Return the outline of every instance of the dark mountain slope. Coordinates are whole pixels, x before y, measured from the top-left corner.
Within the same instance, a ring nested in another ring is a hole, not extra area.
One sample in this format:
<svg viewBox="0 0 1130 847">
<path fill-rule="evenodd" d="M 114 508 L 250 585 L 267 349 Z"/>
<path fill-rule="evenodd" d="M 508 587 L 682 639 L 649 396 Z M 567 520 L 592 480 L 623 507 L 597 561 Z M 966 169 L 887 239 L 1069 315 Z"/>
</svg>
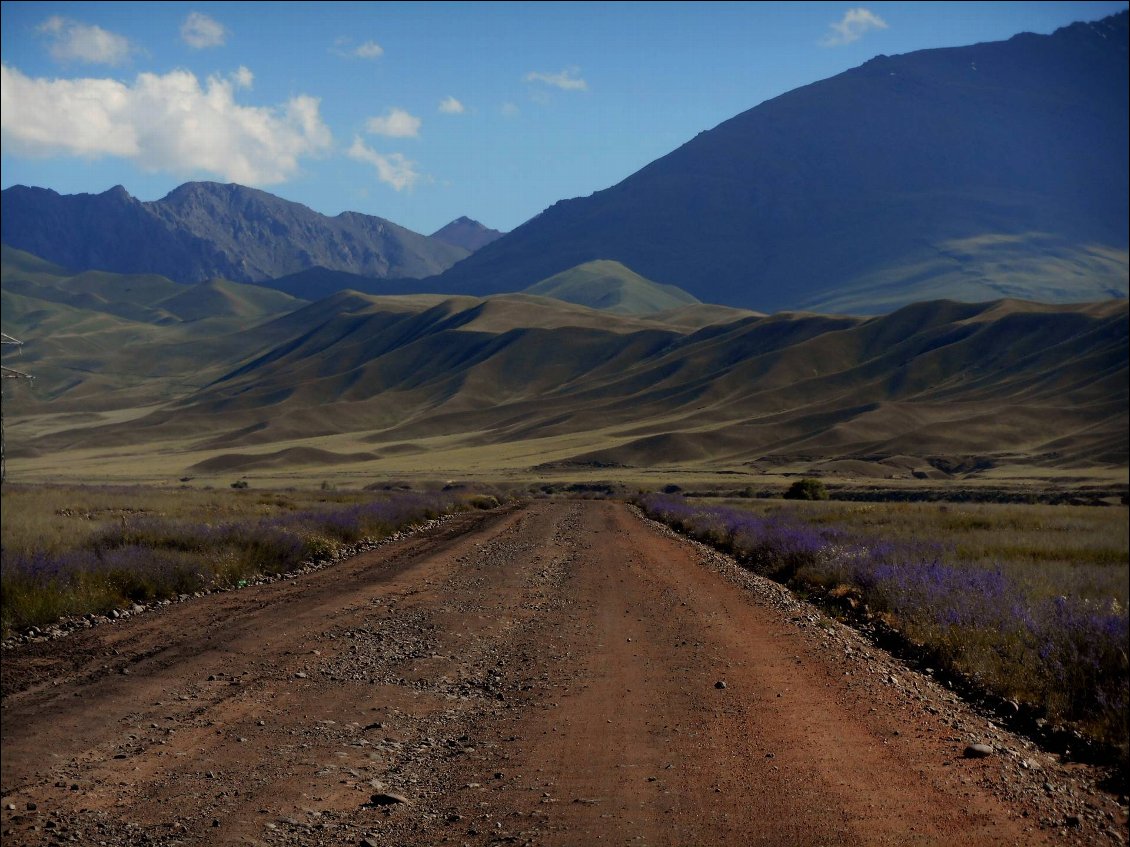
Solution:
<svg viewBox="0 0 1130 847">
<path fill-rule="evenodd" d="M 340 270 L 332 270 L 318 265 L 282 277 L 258 281 L 258 285 L 312 301 L 328 297 L 340 291 L 349 290 L 372 294 L 401 293 L 409 293 L 418 288 L 418 284 L 413 280 L 390 283 L 378 278 Z"/>
<path fill-rule="evenodd" d="M 331 218 L 262 191 L 232 184 L 197 182 L 184 184 L 156 202 L 139 202 L 119 186 L 99 195 L 60 195 L 48 189 L 14 186 L 1 192 L 0 239 L 6 244 L 69 268 L 106 270 L 121 273 L 156 273 L 179 282 L 200 282 L 217 277 L 250 283 L 284 276 L 317 266 L 372 277 L 418 278 L 436 274 L 468 254 L 465 249 L 413 232 L 378 217 L 347 212 Z"/>
<path fill-rule="evenodd" d="M 875 58 L 859 68 L 782 95 L 721 124 L 609 189 L 584 198 L 562 201 L 446 272 L 428 287 L 482 294 L 523 288 L 586 261 L 613 258 L 650 279 L 679 286 L 702 300 L 765 310 L 820 307 L 830 301 L 865 313 L 947 294 L 970 301 L 1037 294 L 1041 300 L 1078 301 L 1125 295 L 1127 288 L 1127 18 L 1125 12 L 1097 23 L 1072 25 L 1049 36 L 1025 34 L 1000 42 Z"/>
</svg>

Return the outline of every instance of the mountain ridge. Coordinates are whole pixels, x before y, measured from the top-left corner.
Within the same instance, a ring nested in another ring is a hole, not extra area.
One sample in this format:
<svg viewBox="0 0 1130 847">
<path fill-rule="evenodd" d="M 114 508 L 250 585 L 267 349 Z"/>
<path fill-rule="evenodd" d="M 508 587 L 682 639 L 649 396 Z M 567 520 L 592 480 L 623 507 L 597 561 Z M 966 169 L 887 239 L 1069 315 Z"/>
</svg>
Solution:
<svg viewBox="0 0 1130 847">
<path fill-rule="evenodd" d="M 525 286 L 597 257 L 618 260 L 642 275 L 681 287 L 702 300 L 769 311 L 787 308 L 823 309 L 831 299 L 856 312 L 888 311 L 908 302 L 944 296 L 949 286 L 962 288 L 963 299 L 989 300 L 1023 294 L 1028 277 L 1058 300 L 1087 300 L 1126 295 L 1127 287 L 1127 11 L 1095 23 L 1071 25 L 1049 36 L 1023 34 L 1005 41 L 876 57 L 856 68 L 780 95 L 721 123 L 609 188 L 587 197 L 561 201 L 427 283 L 440 290 L 483 295 Z M 975 244 L 990 239 L 994 250 L 969 251 L 958 261 L 946 253 L 954 243 Z M 1021 260 L 1033 267 L 1010 280 L 1001 268 Z M 887 286 L 884 296 L 846 296 L 852 289 Z M 1107 257 L 1096 265 L 1093 250 Z"/>
<path fill-rule="evenodd" d="M 119 185 L 99 195 L 68 195 L 18 185 L 3 191 L 2 241 L 68 267 L 146 273 L 194 283 L 216 277 L 263 283 L 282 278 L 296 296 L 324 296 L 337 274 L 353 274 L 364 290 L 382 293 L 436 292 L 480 296 L 524 289 L 596 259 L 620 262 L 648 280 L 677 286 L 702 301 L 769 312 L 783 309 L 866 314 L 885 313 L 912 302 L 951 298 L 980 303 L 1008 296 L 1050 302 L 1078 302 L 1125 296 L 1130 290 L 1128 127 L 1127 11 L 1098 22 L 1073 24 L 1047 36 L 1022 33 L 1008 40 L 876 57 L 855 68 L 787 92 L 724 121 L 608 188 L 584 198 L 563 199 L 505 235 L 461 217 L 427 237 L 376 217 L 348 211 L 331 218 L 260 190 L 215 183 L 185 183 L 158 201 L 140 202 Z M 307 292 L 294 288 L 304 278 L 314 287 Z"/>
<path fill-rule="evenodd" d="M 239 282 L 256 282 L 292 274 L 317 265 L 367 276 L 417 278 L 433 275 L 469 254 L 466 249 L 416 233 L 382 218 L 349 211 L 330 217 L 264 191 L 234 184 L 191 182 L 178 186 L 160 200 L 146 202 L 135 199 L 120 184 L 100 194 L 61 195 L 50 189 L 15 185 L 1 192 L 0 241 L 68 268 L 104 270 L 121 273 L 157 273 L 179 282 L 201 282 L 217 276 Z"/>
</svg>

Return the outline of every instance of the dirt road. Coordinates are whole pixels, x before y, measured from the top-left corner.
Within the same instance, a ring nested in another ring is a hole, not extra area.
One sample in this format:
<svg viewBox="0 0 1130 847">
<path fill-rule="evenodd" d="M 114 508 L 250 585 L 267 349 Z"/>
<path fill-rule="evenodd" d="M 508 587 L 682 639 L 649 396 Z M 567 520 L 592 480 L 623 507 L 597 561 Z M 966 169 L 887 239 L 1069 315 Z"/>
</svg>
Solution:
<svg viewBox="0 0 1130 847">
<path fill-rule="evenodd" d="M 4 651 L 2 825 L 5 844 L 302 844 L 773 845 L 1122 843 L 1127 819 L 1116 799 L 1093 788 L 1091 771 L 1062 763 L 969 710 L 927 674 L 914 673 L 779 588 L 609 502 L 540 502 L 521 508 L 456 516 L 436 528 L 298 578 L 194 599 L 51 641 Z M 997 752 L 983 760 L 962 757 L 969 742 L 991 743 Z"/>
</svg>

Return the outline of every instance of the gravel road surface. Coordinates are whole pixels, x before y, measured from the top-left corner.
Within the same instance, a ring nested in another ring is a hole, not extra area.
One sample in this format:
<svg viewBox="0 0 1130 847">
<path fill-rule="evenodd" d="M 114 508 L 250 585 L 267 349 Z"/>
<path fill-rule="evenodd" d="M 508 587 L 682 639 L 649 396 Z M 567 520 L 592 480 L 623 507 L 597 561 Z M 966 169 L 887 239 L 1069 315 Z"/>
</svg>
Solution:
<svg viewBox="0 0 1130 847">
<path fill-rule="evenodd" d="M 924 669 L 910 669 L 788 592 L 643 518 L 626 505 L 607 501 L 537 501 L 532 504 L 460 515 L 325 568 L 287 579 L 186 600 L 51 639 L 11 646 L 3 652 L 2 830 L 4 846 L 61 844 L 460 845 L 943 845 L 1122 844 L 1126 842 L 1126 799 L 1097 788 L 1101 773 L 1041 751 L 968 707 Z M 993 748 L 984 759 L 964 755 L 976 742 Z"/>
</svg>

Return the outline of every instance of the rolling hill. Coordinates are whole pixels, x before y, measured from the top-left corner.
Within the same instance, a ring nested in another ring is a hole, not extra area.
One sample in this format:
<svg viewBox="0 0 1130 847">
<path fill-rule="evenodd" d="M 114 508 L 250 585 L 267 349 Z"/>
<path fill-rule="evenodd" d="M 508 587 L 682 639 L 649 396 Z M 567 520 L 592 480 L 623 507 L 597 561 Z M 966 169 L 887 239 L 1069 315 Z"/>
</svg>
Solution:
<svg viewBox="0 0 1130 847">
<path fill-rule="evenodd" d="M 98 271 L 72 273 L 32 255 L 4 245 L 0 262 L 0 291 L 5 331 L 23 340 L 19 369 L 35 372 L 35 390 L 21 394 L 20 407 L 23 411 L 50 410 L 51 414 L 91 413 L 140 407 L 177 397 L 216 378 L 265 342 L 262 332 L 250 334 L 249 329 L 293 312 L 306 302 L 270 289 L 217 279 L 193 285 L 178 283 L 154 274 L 124 275 Z"/>
<path fill-rule="evenodd" d="M 320 266 L 316 266 L 277 278 L 259 281 L 255 284 L 291 295 L 303 299 L 313 301 L 328 297 L 340 291 L 349 290 L 372 294 L 400 293 L 404 286 L 399 283 L 390 284 L 383 280 L 377 278 L 340 270 L 333 270 Z M 415 287 L 413 283 L 408 289 Z"/>
<path fill-rule="evenodd" d="M 945 301 L 918 304 L 875 319 L 786 312 L 769 317 L 699 305 L 650 316 L 619 315 L 532 295 L 380 297 L 346 291 L 237 333 L 190 345 L 174 337 L 146 342 L 144 361 L 169 363 L 168 393 L 144 407 L 132 385 L 101 391 L 99 414 L 70 419 L 58 413 L 81 409 L 63 392 L 18 416 L 9 456 L 47 474 L 130 461 L 174 473 L 219 475 L 253 470 L 334 467 L 360 473 L 544 473 L 601 469 L 704 469 L 753 475 L 773 470 L 944 478 L 1003 471 L 1087 473 L 1097 468 L 1124 468 L 1128 460 L 1128 317 L 1126 301 L 1056 306 L 1009 300 L 977 305 Z M 80 334 L 69 340 L 57 336 L 43 364 L 66 371 L 89 340 Z M 195 355 L 194 381 L 176 384 Z M 155 380 L 153 364 L 132 372 Z M 104 328 L 102 340 L 125 329 Z"/>
<path fill-rule="evenodd" d="M 1096 23 L 1077 23 L 1048 36 L 1022 34 L 1001 42 L 877 57 L 857 68 L 787 93 L 720 124 L 608 189 L 557 204 L 423 285 L 432 290 L 480 295 L 519 290 L 591 260 L 619 261 L 646 278 L 678 286 L 701 300 L 766 311 L 801 309 L 867 314 L 888 312 L 908 303 L 944 298 L 978 302 L 1006 297 L 1056 302 L 1079 302 L 1126 296 L 1128 288 L 1128 17 L 1126 11 Z"/>
<path fill-rule="evenodd" d="M 884 58 L 777 98 L 714 128 L 603 193 L 558 204 L 511 233 L 467 251 L 491 231 L 462 218 L 430 238 L 351 212 L 330 219 L 271 195 L 237 186 L 190 182 L 156 203 L 141 203 L 119 188 L 93 197 L 17 187 L 3 191 L 2 297 L 5 331 L 25 340 L 19 367 L 38 379 L 15 388 L 6 411 L 9 466 L 44 478 L 222 476 L 231 473 L 499 474 L 698 471 L 754 477 L 767 472 L 914 478 L 1121 475 L 1130 462 L 1127 156 L 1127 13 L 1041 36 Z"/>
<path fill-rule="evenodd" d="M 526 289 L 524 293 L 549 297 L 567 302 L 622 314 L 642 314 L 657 313 L 699 303 L 697 299 L 674 286 L 660 285 L 645 279 L 617 261 L 594 261 L 577 266 L 540 282 Z"/>
</svg>

